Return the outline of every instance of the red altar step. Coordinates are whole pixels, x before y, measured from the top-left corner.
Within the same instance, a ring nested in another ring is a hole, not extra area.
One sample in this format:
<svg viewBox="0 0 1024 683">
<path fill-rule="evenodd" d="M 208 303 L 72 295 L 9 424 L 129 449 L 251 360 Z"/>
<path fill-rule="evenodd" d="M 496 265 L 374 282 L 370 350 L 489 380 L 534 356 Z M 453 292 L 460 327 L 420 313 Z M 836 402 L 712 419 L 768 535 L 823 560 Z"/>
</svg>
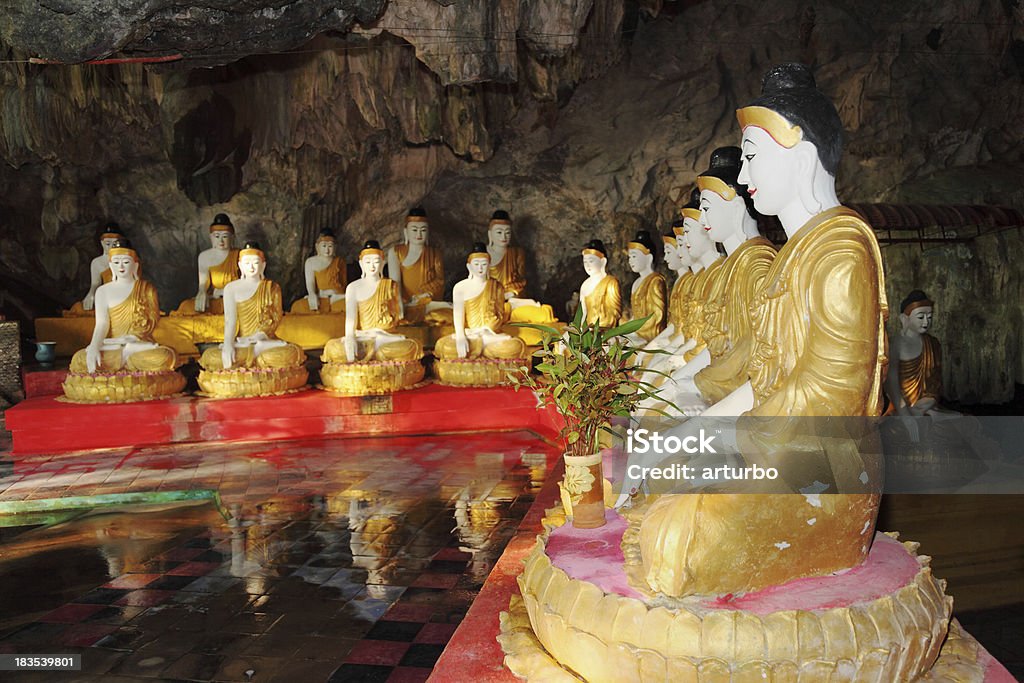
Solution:
<svg viewBox="0 0 1024 683">
<path fill-rule="evenodd" d="M 23 366 L 21 372 L 23 389 L 26 398 L 30 398 L 46 396 L 57 396 L 63 393 L 62 384 L 68 373 L 68 367 L 67 362 L 46 367 L 39 365 L 29 365 Z"/>
<path fill-rule="evenodd" d="M 12 433 L 14 454 L 54 453 L 92 449 L 178 443 L 282 440 L 322 436 L 432 433 L 518 429 L 531 429 L 547 436 L 558 432 L 551 412 L 537 410 L 534 393 L 506 388 L 456 388 L 430 384 L 420 388 L 377 397 L 340 397 L 312 389 L 284 396 L 240 399 L 213 399 L 190 397 L 126 404 L 81 405 L 58 401 L 54 395 L 27 399 L 6 411 L 6 426 Z"/>
</svg>

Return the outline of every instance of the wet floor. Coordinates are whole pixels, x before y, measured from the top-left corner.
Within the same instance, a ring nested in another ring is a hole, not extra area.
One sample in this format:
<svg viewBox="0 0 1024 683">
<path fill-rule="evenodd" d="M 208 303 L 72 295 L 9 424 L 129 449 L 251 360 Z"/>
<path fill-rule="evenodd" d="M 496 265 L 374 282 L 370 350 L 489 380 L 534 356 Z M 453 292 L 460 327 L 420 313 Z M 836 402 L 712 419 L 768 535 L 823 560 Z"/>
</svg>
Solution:
<svg viewBox="0 0 1024 683">
<path fill-rule="evenodd" d="M 34 509 L 57 497 L 98 496 L 109 505 L 20 518 L 28 525 L 0 527 L 0 653 L 81 653 L 82 672 L 5 675 L 3 680 L 378 681 L 423 681 L 538 492 L 557 452 L 529 432 L 434 437 L 373 438 L 272 444 L 172 447 L 19 459 L 13 471 L 0 472 L 0 503 Z M 183 491 L 217 491 L 220 499 L 174 500 Z M 117 494 L 134 493 L 131 506 L 117 504 Z"/>
</svg>

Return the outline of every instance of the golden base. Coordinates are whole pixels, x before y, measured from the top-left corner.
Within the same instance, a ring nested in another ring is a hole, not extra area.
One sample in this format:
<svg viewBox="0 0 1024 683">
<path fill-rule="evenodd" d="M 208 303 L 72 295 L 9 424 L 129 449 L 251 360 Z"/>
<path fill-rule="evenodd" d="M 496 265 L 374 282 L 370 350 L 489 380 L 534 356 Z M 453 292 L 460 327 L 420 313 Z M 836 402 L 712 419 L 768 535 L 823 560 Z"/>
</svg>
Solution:
<svg viewBox="0 0 1024 683">
<path fill-rule="evenodd" d="M 425 368 L 420 359 L 405 361 L 383 361 L 340 363 L 329 362 L 324 364 L 321 370 L 321 381 L 324 388 L 329 391 L 348 396 L 383 395 L 411 387 L 424 380 Z"/>
<path fill-rule="evenodd" d="M 502 386 L 509 384 L 508 374 L 517 372 L 519 368 L 525 365 L 529 365 L 529 359 L 499 359 L 477 358 L 479 359 L 437 360 L 434 364 L 434 371 L 440 384 L 455 386 L 484 387 Z"/>
<path fill-rule="evenodd" d="M 153 400 L 167 398 L 180 393 L 184 388 L 187 380 L 177 371 L 125 371 L 106 374 L 101 373 L 93 374 L 69 373 L 63 384 L 64 395 L 63 399 L 68 402 L 92 404 L 97 403 L 120 403 Z"/>
<path fill-rule="evenodd" d="M 294 392 L 303 388 L 308 380 L 308 371 L 302 366 L 286 368 L 236 368 L 215 371 L 203 370 L 199 373 L 198 382 L 203 395 L 213 398 L 238 398 L 279 395 Z"/>
</svg>

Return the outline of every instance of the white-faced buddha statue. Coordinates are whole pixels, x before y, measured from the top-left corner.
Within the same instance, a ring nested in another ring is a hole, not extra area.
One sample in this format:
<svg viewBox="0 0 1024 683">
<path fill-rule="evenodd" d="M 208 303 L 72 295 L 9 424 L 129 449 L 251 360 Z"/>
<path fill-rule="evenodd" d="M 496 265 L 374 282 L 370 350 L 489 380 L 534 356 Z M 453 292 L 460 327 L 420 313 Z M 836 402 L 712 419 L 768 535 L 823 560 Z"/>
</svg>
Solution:
<svg viewBox="0 0 1024 683">
<path fill-rule="evenodd" d="M 307 295 L 292 304 L 290 313 L 305 314 L 316 313 L 323 314 L 344 311 L 345 292 L 347 277 L 345 261 L 337 253 L 337 241 L 333 230 L 325 229 L 320 231 L 315 243 L 315 254 L 305 259 L 303 272 Z"/>
<path fill-rule="evenodd" d="M 93 315 L 94 299 L 97 289 L 102 285 L 110 282 L 112 278 L 109 259 L 109 250 L 116 242 L 126 239 L 124 233 L 116 222 L 111 221 L 106 224 L 99 238 L 102 253 L 91 260 L 89 269 L 90 275 L 90 288 L 84 298 L 62 313 L 63 317 L 74 317 Z"/>
<path fill-rule="evenodd" d="M 638 345 L 646 344 L 659 335 L 665 326 L 667 317 L 667 286 L 665 277 L 654 270 L 655 260 L 655 248 L 653 240 L 649 232 L 641 229 L 627 246 L 627 260 L 631 271 L 638 275 L 631 288 L 629 319 L 647 319 L 643 326 L 632 336 L 633 342 Z"/>
<path fill-rule="evenodd" d="M 402 300 L 404 319 L 413 324 L 450 322 L 450 303 L 442 301 L 445 283 L 443 259 L 439 249 L 429 244 L 429 224 L 426 212 L 421 206 L 408 211 L 403 232 L 403 242 L 388 251 L 386 263 L 390 277 L 398 285 Z"/>
<path fill-rule="evenodd" d="M 235 229 L 229 217 L 224 213 L 216 215 L 209 228 L 210 248 L 200 252 L 197 260 L 198 270 L 198 290 L 194 299 L 186 299 L 172 315 L 192 315 L 204 313 L 223 314 L 224 310 L 222 299 L 224 290 L 227 284 L 239 278 L 239 250 L 234 248 Z"/>
<path fill-rule="evenodd" d="M 621 292 L 618 280 L 607 272 L 608 253 L 602 240 L 593 239 L 586 244 L 582 251 L 583 267 L 588 277 L 582 283 L 579 292 L 579 299 L 582 310 L 582 319 L 588 325 L 598 324 L 601 328 L 612 328 L 619 324 L 622 313 L 622 303 Z"/>
</svg>

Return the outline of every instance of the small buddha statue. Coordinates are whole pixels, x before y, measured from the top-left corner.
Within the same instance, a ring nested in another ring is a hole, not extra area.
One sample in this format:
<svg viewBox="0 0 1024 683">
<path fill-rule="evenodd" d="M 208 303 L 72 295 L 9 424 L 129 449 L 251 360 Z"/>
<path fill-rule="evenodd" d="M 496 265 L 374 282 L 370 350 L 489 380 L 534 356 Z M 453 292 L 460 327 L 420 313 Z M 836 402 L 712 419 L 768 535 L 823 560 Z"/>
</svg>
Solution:
<svg viewBox="0 0 1024 683">
<path fill-rule="evenodd" d="M 489 222 L 487 251 L 491 260 L 490 277 L 498 281 L 504 289 L 504 299 L 509 300 L 521 297 L 525 291 L 527 285 L 526 274 L 525 251 L 518 246 L 511 246 L 512 226 L 510 215 L 505 210 L 495 210 Z"/>
<path fill-rule="evenodd" d="M 416 383 L 423 377 L 423 368 L 420 361 L 424 353 L 419 343 L 395 332 L 403 316 L 403 303 L 398 283 L 383 276 L 385 254 L 377 240 L 368 240 L 359 254 L 361 278 L 349 284 L 346 289 L 345 337 L 328 340 L 321 358 L 325 364 L 321 373 L 322 382 L 329 389 L 346 393 L 383 393 Z M 391 377 L 374 366 L 391 363 L 397 374 Z"/>
<path fill-rule="evenodd" d="M 223 290 L 224 342 L 203 352 L 199 362 L 202 368 L 198 381 L 204 392 L 214 397 L 234 397 L 272 395 L 294 391 L 305 386 L 309 376 L 305 366 L 305 354 L 299 346 L 277 338 L 275 332 L 283 317 L 282 295 L 279 284 L 264 277 L 267 257 L 258 243 L 249 241 L 239 253 L 238 266 L 241 277 L 225 284 Z"/>
<path fill-rule="evenodd" d="M 914 290 L 901 302 L 900 315 L 901 332 L 891 338 L 890 351 L 894 362 L 890 362 L 886 382 L 886 390 L 890 403 L 887 413 L 915 417 L 932 414 L 938 407 L 942 388 L 941 347 L 938 341 L 928 333 L 932 323 L 934 304 L 922 290 Z"/>
<path fill-rule="evenodd" d="M 439 376 L 445 383 L 487 385 L 505 383 L 505 367 L 500 365 L 490 378 L 487 364 L 480 366 L 446 363 L 458 359 L 481 359 L 498 360 L 521 359 L 527 356 L 525 343 L 521 339 L 502 332 L 502 326 L 509 321 L 502 284 L 491 276 L 490 256 L 483 243 L 476 243 L 467 258 L 467 278 L 456 284 L 453 291 L 453 311 L 454 333 L 439 340 L 433 351 L 439 361 L 437 369 Z"/>
<path fill-rule="evenodd" d="M 879 501 L 880 463 L 843 438 L 830 447 L 827 462 L 820 457 L 823 442 L 802 434 L 808 422 L 790 418 L 818 416 L 877 416 L 880 412 L 886 340 L 884 334 L 886 312 L 881 255 L 873 230 L 858 214 L 840 205 L 834 187 L 841 154 L 842 124 L 833 104 L 818 90 L 808 67 L 787 63 L 771 70 L 765 78 L 761 97 L 736 113 L 742 130 L 742 166 L 738 177 L 760 213 L 777 216 L 788 236 L 752 302 L 753 350 L 747 368 L 750 379 L 714 406 L 728 405 L 723 414 L 777 419 L 745 421 L 736 438 L 744 457 L 757 452 L 760 461 L 778 467 L 792 493 L 661 495 L 644 513 L 637 533 L 643 586 L 670 596 L 735 593 L 847 569 L 863 562 L 871 545 Z M 800 494 L 814 489 L 815 499 Z"/>
<path fill-rule="evenodd" d="M 336 238 L 332 230 L 326 229 L 320 231 L 315 244 L 316 253 L 305 260 L 304 269 L 307 296 L 294 302 L 289 312 L 301 314 L 318 313 L 324 314 L 344 311 L 345 292 L 347 276 L 345 262 L 336 254 L 337 246 Z"/>
<path fill-rule="evenodd" d="M 618 326 L 622 313 L 622 303 L 619 283 L 616 278 L 607 273 L 607 251 L 603 242 L 598 239 L 593 239 L 586 244 L 582 251 L 584 269 L 588 276 L 581 285 L 579 293 L 580 304 L 583 310 L 582 318 L 588 326 L 596 324 L 605 329 Z"/>
<path fill-rule="evenodd" d="M 665 327 L 667 316 L 667 286 L 665 277 L 660 273 L 654 271 L 655 255 L 653 239 L 648 231 L 642 230 L 637 232 L 633 240 L 628 243 L 627 252 L 628 263 L 631 270 L 639 275 L 633 283 L 631 290 L 629 318 L 634 319 L 648 318 L 644 324 L 634 335 L 636 344 L 645 344 L 658 336 Z"/>
<path fill-rule="evenodd" d="M 160 316 L 157 294 L 152 284 L 139 278 L 139 257 L 127 239 L 122 238 L 106 248 L 111 278 L 109 282 L 98 287 L 94 297 L 95 325 L 90 345 L 74 354 L 64 386 L 65 397 L 76 402 L 119 402 L 144 400 L 169 396 L 181 391 L 185 385 L 185 378 L 174 369 L 178 366 L 175 350 L 155 342 L 152 335 Z"/>
<path fill-rule="evenodd" d="M 401 295 L 405 320 L 413 324 L 444 322 L 445 314 L 429 315 L 450 308 L 450 304 L 442 300 L 445 282 L 443 260 L 440 250 L 428 244 L 429 226 L 425 210 L 421 207 L 415 207 L 408 212 L 403 233 L 405 242 L 390 249 L 387 256 L 388 271 L 392 279 L 398 284 Z"/>
<path fill-rule="evenodd" d="M 110 282 L 112 278 L 109 259 L 109 250 L 117 241 L 126 239 L 117 222 L 112 221 L 107 223 L 99 237 L 102 253 L 90 261 L 90 289 L 84 298 L 73 305 L 71 309 L 62 312 L 63 317 L 76 317 L 92 315 L 96 291 L 102 285 Z"/>
<path fill-rule="evenodd" d="M 223 293 L 227 284 L 239 278 L 239 250 L 233 248 L 235 229 L 229 217 L 222 213 L 216 215 L 209 228 L 210 248 L 200 252 L 197 260 L 198 266 L 198 289 L 195 299 L 186 299 L 172 315 L 194 315 L 200 313 L 209 313 L 219 315 L 224 314 Z"/>
<path fill-rule="evenodd" d="M 700 191 L 696 187 L 690 200 L 694 207 L 688 206 L 683 209 L 682 243 L 689 255 L 692 263 L 691 269 L 696 274 L 685 320 L 685 326 L 682 331 L 687 340 L 673 359 L 673 366 L 683 366 L 702 352 L 706 347 L 706 337 L 708 318 L 708 310 L 719 303 L 713 298 L 724 261 L 714 242 L 709 236 L 706 227 L 702 224 L 699 203 Z"/>
</svg>

